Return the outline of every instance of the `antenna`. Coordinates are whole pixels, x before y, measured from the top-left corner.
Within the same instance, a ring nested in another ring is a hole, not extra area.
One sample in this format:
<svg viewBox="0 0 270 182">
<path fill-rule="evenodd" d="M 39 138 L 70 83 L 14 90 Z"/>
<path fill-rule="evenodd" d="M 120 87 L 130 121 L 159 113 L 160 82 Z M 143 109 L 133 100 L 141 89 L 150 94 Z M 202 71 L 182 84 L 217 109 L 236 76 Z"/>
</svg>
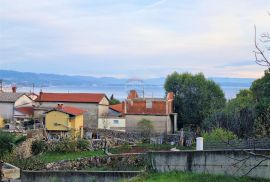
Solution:
<svg viewBox="0 0 270 182">
<path fill-rule="evenodd" d="M 33 94 L 35 90 L 35 85 L 34 82 L 32 86 L 33 88 Z"/>
<path fill-rule="evenodd" d="M 2 93 L 3 89 L 3 81 L 4 80 L 0 79 L 0 90 Z"/>
<path fill-rule="evenodd" d="M 130 78 L 132 79 L 128 79 L 126 82 L 125 87 L 127 94 L 129 94 L 130 90 L 136 90 L 139 96 L 143 97 L 144 99 L 144 84 L 143 80 L 142 80 L 138 78 Z"/>
</svg>

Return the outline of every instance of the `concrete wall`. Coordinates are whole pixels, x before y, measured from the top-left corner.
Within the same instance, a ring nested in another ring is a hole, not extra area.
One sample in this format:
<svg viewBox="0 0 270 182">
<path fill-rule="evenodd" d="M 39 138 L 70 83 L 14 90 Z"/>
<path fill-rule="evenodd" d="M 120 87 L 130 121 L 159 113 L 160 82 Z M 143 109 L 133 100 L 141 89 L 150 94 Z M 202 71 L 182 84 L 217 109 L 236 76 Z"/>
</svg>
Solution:
<svg viewBox="0 0 270 182">
<path fill-rule="evenodd" d="M 148 153 L 151 163 L 152 168 L 159 172 L 174 171 L 188 171 L 200 173 L 219 174 L 232 175 L 241 176 L 246 174 L 253 167 L 265 158 L 258 156 L 254 156 L 250 155 L 243 151 L 239 150 L 237 151 L 229 150 L 217 151 L 191 151 L 169 152 L 152 152 Z M 269 159 L 262 162 L 259 167 L 256 168 L 249 173 L 248 176 L 270 179 L 270 161 Z M 254 153 L 270 156 L 270 150 L 259 150 Z"/>
<path fill-rule="evenodd" d="M 126 122 L 125 118 L 115 117 L 113 117 L 108 118 L 99 118 L 98 124 L 98 128 L 101 129 L 110 129 L 120 131 L 125 131 L 126 123 Z M 113 122 L 116 120 L 119 122 L 117 123 Z"/>
<path fill-rule="evenodd" d="M 4 103 L 0 103 L 0 115 L 5 119 L 12 119 L 13 117 L 14 103 L 8 103 L 2 102 Z"/>
<path fill-rule="evenodd" d="M 131 171 L 127 171 L 123 172 L 119 171 L 102 171 L 98 172 L 80 171 L 22 171 L 21 176 L 21 181 L 24 182 L 39 182 L 58 181 L 73 182 L 77 181 L 84 182 L 96 181 L 103 182 L 111 182 L 118 181 L 122 179 L 127 179 L 135 176 L 141 173 L 142 172 Z"/>
<path fill-rule="evenodd" d="M 126 131 L 128 132 L 132 131 L 136 131 L 138 126 L 139 121 L 143 119 L 151 120 L 154 128 L 154 131 L 158 133 L 162 133 L 166 132 L 168 133 L 172 132 L 171 123 L 170 117 L 168 116 L 150 115 L 126 115 Z"/>
</svg>

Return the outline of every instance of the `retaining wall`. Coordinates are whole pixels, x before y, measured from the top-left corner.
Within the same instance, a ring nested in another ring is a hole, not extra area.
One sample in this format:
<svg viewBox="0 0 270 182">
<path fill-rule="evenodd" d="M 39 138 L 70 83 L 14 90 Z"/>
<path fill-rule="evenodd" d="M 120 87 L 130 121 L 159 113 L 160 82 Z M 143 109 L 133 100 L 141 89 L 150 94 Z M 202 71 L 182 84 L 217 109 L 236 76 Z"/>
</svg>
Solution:
<svg viewBox="0 0 270 182">
<path fill-rule="evenodd" d="M 252 155 L 242 150 L 215 150 L 213 151 L 191 151 L 169 152 L 150 152 L 148 153 L 152 168 L 158 172 L 177 171 L 187 171 L 200 173 L 219 174 L 230 175 L 234 175 L 238 176 L 247 175 L 253 177 L 258 177 L 263 178 L 270 179 L 270 160 L 263 157 L 263 155 L 270 156 L 270 150 L 260 150 L 252 151 L 259 155 Z M 255 166 L 259 164 L 256 168 Z M 254 166 L 255 168 L 251 170 Z"/>
</svg>

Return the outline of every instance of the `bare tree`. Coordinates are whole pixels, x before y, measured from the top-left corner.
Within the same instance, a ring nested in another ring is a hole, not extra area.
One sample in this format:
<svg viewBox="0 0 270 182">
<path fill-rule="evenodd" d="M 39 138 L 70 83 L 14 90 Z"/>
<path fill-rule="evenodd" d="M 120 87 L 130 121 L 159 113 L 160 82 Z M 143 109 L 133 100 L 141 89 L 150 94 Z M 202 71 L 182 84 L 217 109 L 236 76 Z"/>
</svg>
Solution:
<svg viewBox="0 0 270 182">
<path fill-rule="evenodd" d="M 270 42 L 270 34 L 268 32 L 266 33 L 261 34 L 259 39 L 257 38 L 257 34 L 256 25 L 254 25 L 254 29 L 255 35 L 254 39 L 255 47 L 254 53 L 255 57 L 255 61 L 258 65 L 263 66 L 270 68 L 270 57 L 268 56 L 267 55 L 267 51 L 270 51 L 270 46 L 268 45 Z"/>
</svg>

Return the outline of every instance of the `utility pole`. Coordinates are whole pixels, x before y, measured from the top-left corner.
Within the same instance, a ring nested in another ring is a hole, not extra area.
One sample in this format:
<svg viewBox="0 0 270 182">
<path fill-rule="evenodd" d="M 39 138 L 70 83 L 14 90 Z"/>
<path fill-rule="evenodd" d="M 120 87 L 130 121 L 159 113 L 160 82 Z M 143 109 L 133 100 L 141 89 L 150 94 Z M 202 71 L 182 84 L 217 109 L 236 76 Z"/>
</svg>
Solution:
<svg viewBox="0 0 270 182">
<path fill-rule="evenodd" d="M 35 90 L 35 84 L 33 82 L 32 88 L 33 86 L 33 92 L 32 90 L 33 94 Z"/>
<path fill-rule="evenodd" d="M 0 79 L 0 92 L 4 91 L 3 90 L 3 81 L 4 80 Z"/>
</svg>

